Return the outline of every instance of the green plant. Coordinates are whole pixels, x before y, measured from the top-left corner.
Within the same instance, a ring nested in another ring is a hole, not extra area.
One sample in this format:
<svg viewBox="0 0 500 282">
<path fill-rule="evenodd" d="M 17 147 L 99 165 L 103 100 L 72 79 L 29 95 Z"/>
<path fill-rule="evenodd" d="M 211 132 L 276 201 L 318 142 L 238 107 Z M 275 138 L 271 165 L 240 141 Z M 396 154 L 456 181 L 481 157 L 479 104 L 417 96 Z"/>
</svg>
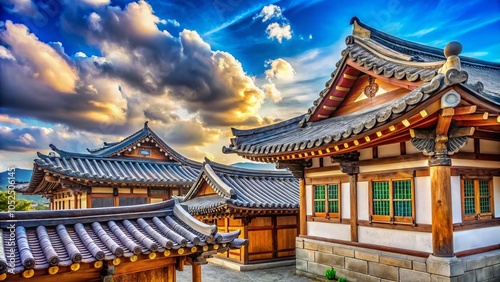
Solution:
<svg viewBox="0 0 500 282">
<path fill-rule="evenodd" d="M 344 277 L 340 278 L 339 277 L 338 282 L 347 282 L 347 279 Z"/>
<path fill-rule="evenodd" d="M 326 279 L 331 280 L 335 279 L 336 274 L 336 270 L 332 267 L 331 269 L 327 269 L 325 272 L 325 275 Z"/>
</svg>

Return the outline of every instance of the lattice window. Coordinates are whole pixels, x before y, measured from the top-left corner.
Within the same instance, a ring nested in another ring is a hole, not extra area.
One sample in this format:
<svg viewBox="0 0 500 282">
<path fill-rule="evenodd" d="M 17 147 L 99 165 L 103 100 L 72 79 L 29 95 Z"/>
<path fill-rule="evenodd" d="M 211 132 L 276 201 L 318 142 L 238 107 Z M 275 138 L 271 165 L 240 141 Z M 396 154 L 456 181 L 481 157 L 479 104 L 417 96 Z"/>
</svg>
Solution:
<svg viewBox="0 0 500 282">
<path fill-rule="evenodd" d="M 464 220 L 473 220 L 488 219 L 492 218 L 493 206 L 493 198 L 491 179 L 462 179 L 462 202 L 463 216 Z"/>
<path fill-rule="evenodd" d="M 403 180 L 372 181 L 370 191 L 370 215 L 372 221 L 383 222 L 413 222 L 414 218 L 414 191 L 412 179 L 405 179 Z"/>
<path fill-rule="evenodd" d="M 339 218 L 340 216 L 340 190 L 339 184 L 326 184 L 322 185 L 318 185 L 314 186 L 314 216 L 319 217 L 325 217 L 332 218 L 330 217 Z"/>
</svg>

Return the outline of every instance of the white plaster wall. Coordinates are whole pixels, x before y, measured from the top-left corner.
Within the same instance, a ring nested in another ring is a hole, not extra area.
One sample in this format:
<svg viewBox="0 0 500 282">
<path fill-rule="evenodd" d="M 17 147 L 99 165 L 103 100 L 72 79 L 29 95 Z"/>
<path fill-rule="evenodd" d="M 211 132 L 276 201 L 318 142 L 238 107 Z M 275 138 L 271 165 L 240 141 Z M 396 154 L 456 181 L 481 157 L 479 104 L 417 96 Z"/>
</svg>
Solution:
<svg viewBox="0 0 500 282">
<path fill-rule="evenodd" d="M 369 227 L 360 226 L 358 232 L 358 238 L 360 243 L 364 243 L 398 248 L 428 252 L 432 252 L 432 237 L 431 233 L 423 232 L 407 231 Z"/>
<path fill-rule="evenodd" d="M 452 165 L 456 167 L 457 166 L 471 166 L 481 168 L 499 168 L 500 166 L 500 161 L 492 161 L 478 160 L 473 160 L 459 159 L 456 158 L 452 159 Z M 500 160 L 500 156 L 499 155 L 499 160 Z"/>
<path fill-rule="evenodd" d="M 312 208 L 313 210 L 312 203 L 313 199 L 312 198 L 313 196 L 312 185 L 306 185 L 306 215 L 312 215 L 313 213 Z"/>
<path fill-rule="evenodd" d="M 462 222 L 461 189 L 460 180 L 460 176 L 451 176 L 451 188 L 452 210 L 452 219 L 453 223 L 460 223 Z"/>
<path fill-rule="evenodd" d="M 417 223 L 428 224 L 432 224 L 432 219 L 431 196 L 431 186 L 430 177 L 415 177 L 414 183 L 415 187 L 415 199 L 416 221 Z"/>
<path fill-rule="evenodd" d="M 379 158 L 392 156 L 396 156 L 400 155 L 400 144 L 398 143 L 394 144 L 390 144 L 386 145 L 378 146 L 378 156 Z"/>
<path fill-rule="evenodd" d="M 468 137 L 467 142 L 463 147 L 458 150 L 461 152 L 474 152 L 474 140 L 473 138 L 469 138 Z"/>
<path fill-rule="evenodd" d="M 358 219 L 361 220 L 369 220 L 369 199 L 368 201 L 369 195 L 369 186 L 367 181 L 363 181 L 365 182 L 358 182 L 357 185 L 358 190 L 357 193 L 357 199 L 358 207 L 357 205 L 358 213 Z"/>
<path fill-rule="evenodd" d="M 309 236 L 316 236 L 331 239 L 335 239 L 349 241 L 351 240 L 350 225 L 348 224 L 333 223 L 317 222 L 307 222 L 307 232 Z"/>
<path fill-rule="evenodd" d="M 456 231 L 453 233 L 454 241 L 454 246 L 455 252 L 458 252 L 478 248 L 485 247 L 493 245 L 500 244 L 500 226 L 496 226 L 494 227 L 483 228 L 468 230 L 460 231 Z"/>
<path fill-rule="evenodd" d="M 368 149 L 363 149 L 359 150 L 360 155 L 359 159 L 362 160 L 372 159 L 373 158 L 372 149 L 370 148 L 366 148 Z"/>
<path fill-rule="evenodd" d="M 493 177 L 493 183 L 494 197 L 495 217 L 500 217 L 500 177 Z M 500 238 L 500 235 L 499 236 Z"/>
<path fill-rule="evenodd" d="M 414 147 L 410 141 L 406 141 L 405 143 L 406 147 L 406 154 L 409 154 L 422 153 L 420 152 Z"/>
<path fill-rule="evenodd" d="M 482 140 L 481 138 L 480 143 L 480 151 L 481 153 L 490 154 L 500 154 L 500 142 L 496 141 L 486 140 Z M 500 160 L 500 155 L 499 158 Z"/>
<path fill-rule="evenodd" d="M 350 183 L 341 183 L 341 217 L 344 218 L 350 218 Z"/>
<path fill-rule="evenodd" d="M 397 163 L 387 164 L 381 165 L 361 166 L 360 168 L 360 172 L 362 173 L 366 172 L 381 171 L 387 170 L 404 169 L 412 169 L 420 167 L 428 167 L 428 162 L 427 158 L 422 160 L 414 161 L 409 161 Z M 453 164 L 455 165 L 454 161 L 453 159 Z M 399 153 L 399 149 L 398 147 L 398 151 Z"/>
</svg>

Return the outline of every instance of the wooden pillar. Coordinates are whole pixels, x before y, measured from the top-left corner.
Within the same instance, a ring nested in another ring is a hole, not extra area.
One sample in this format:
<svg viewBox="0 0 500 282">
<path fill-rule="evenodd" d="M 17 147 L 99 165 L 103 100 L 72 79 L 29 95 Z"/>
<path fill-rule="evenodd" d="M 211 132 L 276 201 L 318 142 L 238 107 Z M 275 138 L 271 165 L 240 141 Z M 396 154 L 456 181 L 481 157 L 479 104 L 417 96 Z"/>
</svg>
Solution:
<svg viewBox="0 0 500 282">
<path fill-rule="evenodd" d="M 192 282 L 201 282 L 201 266 L 202 265 L 193 263 L 192 266 Z"/>
<path fill-rule="evenodd" d="M 166 267 L 166 274 L 167 278 L 166 281 L 169 282 L 175 282 L 176 280 L 176 269 L 174 265 L 170 265 Z"/>
<path fill-rule="evenodd" d="M 299 220 L 300 222 L 300 227 L 299 234 L 302 235 L 307 235 L 307 228 L 306 203 L 306 191 L 305 180 L 304 178 L 300 178 L 300 195 L 299 212 L 300 216 Z"/>
<path fill-rule="evenodd" d="M 349 176 L 350 188 L 350 214 L 351 236 L 351 241 L 354 242 L 358 242 L 358 231 L 357 222 L 358 218 L 357 207 L 357 178 L 358 174 L 356 173 L 354 174 L 350 174 Z M 341 187 L 338 188 L 341 189 Z"/>
<path fill-rule="evenodd" d="M 429 160 L 431 184 L 432 219 L 432 233 L 433 255 L 440 257 L 454 257 L 453 232 L 452 210 L 451 191 L 451 160 L 447 156 L 439 155 L 437 157 L 433 157 Z"/>
</svg>

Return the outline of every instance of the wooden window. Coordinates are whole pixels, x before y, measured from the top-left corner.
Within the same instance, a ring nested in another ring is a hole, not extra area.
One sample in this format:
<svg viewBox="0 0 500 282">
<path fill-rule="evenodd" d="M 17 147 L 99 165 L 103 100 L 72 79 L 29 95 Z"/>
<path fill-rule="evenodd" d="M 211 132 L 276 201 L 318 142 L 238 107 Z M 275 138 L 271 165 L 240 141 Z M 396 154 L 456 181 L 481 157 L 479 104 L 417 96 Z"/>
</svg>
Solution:
<svg viewBox="0 0 500 282">
<path fill-rule="evenodd" d="M 371 181 L 371 186 L 369 191 L 370 203 L 370 220 L 376 222 L 405 223 L 413 223 L 415 218 L 415 209 L 414 188 L 412 179 L 388 179 L 390 180 L 378 181 Z"/>
<path fill-rule="evenodd" d="M 120 197 L 119 200 L 119 206 L 124 206 L 137 205 L 146 204 L 147 202 L 147 198 L 143 197 L 142 198 L 126 197 Z"/>
<path fill-rule="evenodd" d="M 461 182 L 462 208 L 462 215 L 464 220 L 470 220 L 491 219 L 493 216 L 493 198 L 492 183 L 491 179 L 463 178 Z"/>
<path fill-rule="evenodd" d="M 113 197 L 92 197 L 91 203 L 93 208 L 112 207 L 114 206 L 114 201 Z"/>
<path fill-rule="evenodd" d="M 313 186 L 314 194 L 314 216 L 319 217 L 336 218 L 340 218 L 340 184 L 339 183 L 335 184 L 331 184 L 317 185 Z"/>
</svg>

